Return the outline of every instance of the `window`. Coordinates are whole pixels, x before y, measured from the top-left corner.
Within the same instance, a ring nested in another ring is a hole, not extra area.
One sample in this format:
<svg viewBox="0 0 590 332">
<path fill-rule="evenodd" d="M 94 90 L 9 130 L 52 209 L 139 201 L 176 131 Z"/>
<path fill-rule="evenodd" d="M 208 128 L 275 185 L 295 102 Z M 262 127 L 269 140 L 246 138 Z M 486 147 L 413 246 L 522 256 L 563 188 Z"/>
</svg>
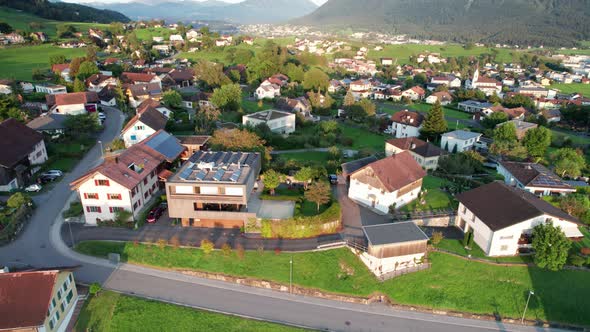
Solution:
<svg viewBox="0 0 590 332">
<path fill-rule="evenodd" d="M 87 206 L 86 208 L 87 212 L 101 213 L 101 207 L 93 206 Z"/>
<path fill-rule="evenodd" d="M 100 180 L 95 180 L 95 185 L 98 186 L 109 186 L 110 184 L 109 180 L 99 179 Z"/>
<path fill-rule="evenodd" d="M 114 213 L 119 212 L 125 210 L 121 207 L 109 207 L 109 211 L 112 213 Z"/>
<path fill-rule="evenodd" d="M 60 309 L 63 314 L 65 308 L 64 303 L 63 301 L 61 304 L 60 302 Z"/>
<path fill-rule="evenodd" d="M 137 140 L 137 136 L 135 135 L 131 135 L 130 138 L 130 140 L 134 141 Z"/>
<path fill-rule="evenodd" d="M 68 302 L 68 304 L 71 300 L 73 296 L 73 290 L 70 290 L 68 294 L 66 295 L 66 299 Z"/>
<path fill-rule="evenodd" d="M 60 316 L 59 311 L 57 311 L 55 312 L 56 322 L 60 319 Z"/>
<path fill-rule="evenodd" d="M 474 222 L 476 217 L 475 214 L 472 213 L 471 221 Z"/>
<path fill-rule="evenodd" d="M 467 210 L 465 205 L 464 207 L 463 205 L 462 213 L 465 214 Z"/>
<path fill-rule="evenodd" d="M 152 186 L 152 190 L 155 190 L 156 188 L 156 184 L 155 182 Z"/>
<path fill-rule="evenodd" d="M 145 186 L 148 182 L 147 176 L 146 178 L 144 178 L 143 182 Z"/>
<path fill-rule="evenodd" d="M 504 251 L 508 250 L 508 246 L 507 245 L 503 245 L 500 247 L 500 251 Z"/>
<path fill-rule="evenodd" d="M 120 194 L 107 194 L 107 199 L 110 200 L 120 200 L 122 199 L 122 195 Z"/>
<path fill-rule="evenodd" d="M 135 128 L 135 130 L 143 130 L 144 128 L 144 126 L 142 125 L 136 125 Z"/>
<path fill-rule="evenodd" d="M 148 195 L 148 194 L 147 190 L 144 194 L 144 198 L 147 199 Z"/>
<path fill-rule="evenodd" d="M 87 199 L 99 199 L 98 193 L 84 193 L 84 198 Z"/>
<path fill-rule="evenodd" d="M 62 289 L 58 290 L 57 294 L 58 300 L 61 300 L 62 296 L 62 290 L 60 290 Z"/>
</svg>

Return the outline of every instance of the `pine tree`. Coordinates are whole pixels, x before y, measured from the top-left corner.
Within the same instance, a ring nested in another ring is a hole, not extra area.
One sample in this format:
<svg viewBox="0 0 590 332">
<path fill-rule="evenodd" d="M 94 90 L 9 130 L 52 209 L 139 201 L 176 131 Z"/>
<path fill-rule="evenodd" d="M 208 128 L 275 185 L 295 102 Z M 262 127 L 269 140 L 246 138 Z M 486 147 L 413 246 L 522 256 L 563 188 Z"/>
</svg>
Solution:
<svg viewBox="0 0 590 332">
<path fill-rule="evenodd" d="M 86 90 L 83 82 L 77 78 L 74 81 L 73 87 L 73 91 L 76 92 L 83 92 Z"/>
<path fill-rule="evenodd" d="M 430 111 L 423 123 L 423 126 L 421 130 L 421 134 L 426 138 L 432 140 L 436 140 L 440 134 L 442 134 L 446 132 L 448 128 L 447 122 L 444 118 L 444 114 L 442 110 L 442 106 L 438 100 L 433 106 Z"/>
</svg>

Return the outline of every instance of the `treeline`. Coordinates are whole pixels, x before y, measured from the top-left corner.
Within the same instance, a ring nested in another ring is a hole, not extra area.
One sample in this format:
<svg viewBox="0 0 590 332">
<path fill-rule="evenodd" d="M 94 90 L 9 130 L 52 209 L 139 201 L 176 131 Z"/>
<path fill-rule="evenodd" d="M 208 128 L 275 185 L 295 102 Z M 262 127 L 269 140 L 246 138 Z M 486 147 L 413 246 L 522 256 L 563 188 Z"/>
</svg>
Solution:
<svg viewBox="0 0 590 332">
<path fill-rule="evenodd" d="M 63 2 L 52 3 L 46 0 L 0 0 L 0 5 L 19 10 L 44 18 L 60 21 L 87 22 L 107 23 L 114 22 L 130 22 L 129 18 L 118 12 L 110 10 L 101 10 L 86 6 L 70 3 L 61 3 Z"/>
</svg>

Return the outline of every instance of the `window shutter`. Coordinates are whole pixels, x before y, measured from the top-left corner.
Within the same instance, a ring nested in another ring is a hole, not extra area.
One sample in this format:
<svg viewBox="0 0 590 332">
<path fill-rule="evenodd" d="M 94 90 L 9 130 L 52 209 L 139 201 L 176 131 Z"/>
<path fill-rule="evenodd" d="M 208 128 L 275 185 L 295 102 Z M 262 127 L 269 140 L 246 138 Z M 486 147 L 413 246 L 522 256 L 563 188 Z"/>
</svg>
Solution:
<svg viewBox="0 0 590 332">
<path fill-rule="evenodd" d="M 111 207 L 109 207 L 109 212 L 112 213 L 113 212 L 113 208 Z"/>
<path fill-rule="evenodd" d="M 87 193 L 84 193 L 84 198 L 87 199 L 88 197 Z"/>
<path fill-rule="evenodd" d="M 96 186 L 100 185 L 98 184 L 98 180 L 94 179 L 96 180 L 94 180 L 95 186 Z"/>
<path fill-rule="evenodd" d="M 90 212 L 90 208 L 88 205 L 86 208 L 87 213 L 88 212 Z"/>
<path fill-rule="evenodd" d="M 106 182 L 106 186 L 110 186 L 110 181 L 108 180 L 106 180 L 105 184 Z"/>
<path fill-rule="evenodd" d="M 101 207 L 97 207 L 97 208 L 98 211 L 96 212 L 101 213 Z"/>
</svg>

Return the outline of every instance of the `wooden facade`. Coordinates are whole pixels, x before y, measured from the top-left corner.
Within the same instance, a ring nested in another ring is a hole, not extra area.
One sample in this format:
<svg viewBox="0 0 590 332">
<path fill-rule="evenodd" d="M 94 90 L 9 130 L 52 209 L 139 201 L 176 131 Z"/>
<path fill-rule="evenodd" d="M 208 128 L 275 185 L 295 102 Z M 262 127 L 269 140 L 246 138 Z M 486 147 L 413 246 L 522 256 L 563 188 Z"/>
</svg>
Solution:
<svg viewBox="0 0 590 332">
<path fill-rule="evenodd" d="M 398 243 L 382 245 L 369 245 L 368 252 L 371 255 L 377 258 L 381 258 L 396 257 L 408 255 L 419 254 L 427 252 L 427 239 L 424 240 L 414 241 Z"/>
</svg>

